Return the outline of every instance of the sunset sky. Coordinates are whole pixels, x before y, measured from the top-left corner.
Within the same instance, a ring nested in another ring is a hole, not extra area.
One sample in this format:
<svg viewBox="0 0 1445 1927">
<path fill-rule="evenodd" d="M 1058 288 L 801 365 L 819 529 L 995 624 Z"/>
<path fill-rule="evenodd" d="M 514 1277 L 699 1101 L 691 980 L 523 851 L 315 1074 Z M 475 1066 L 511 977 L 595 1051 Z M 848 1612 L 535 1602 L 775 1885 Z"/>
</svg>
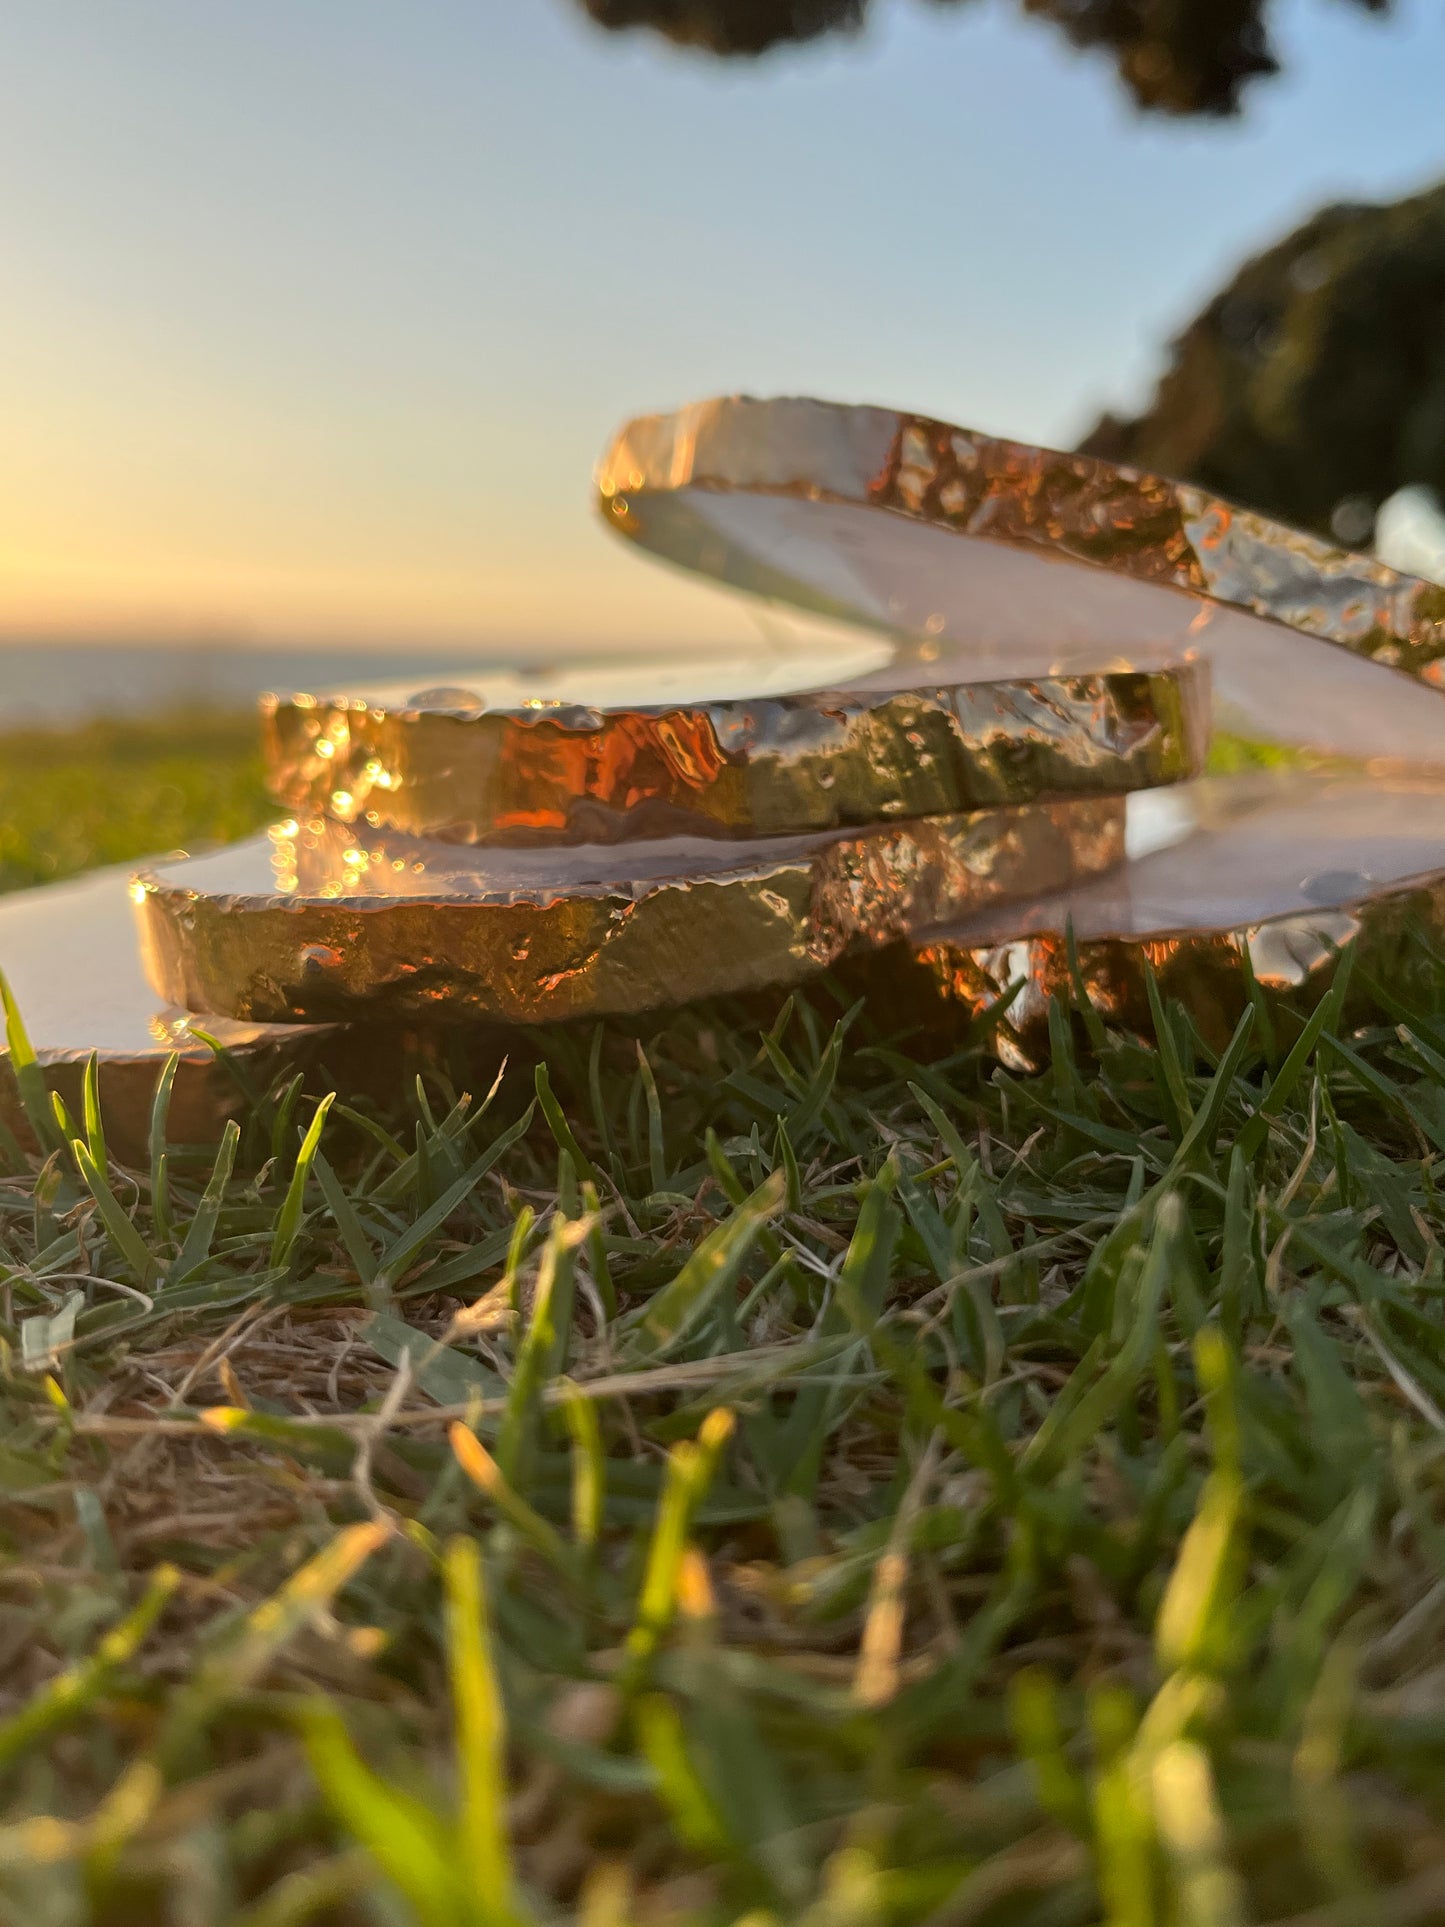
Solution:
<svg viewBox="0 0 1445 1927">
<path fill-rule="evenodd" d="M 1436 0 L 1401 0 L 1385 23 L 1337 0 L 1287 0 L 1275 9 L 1289 76 L 1253 90 L 1243 122 L 1204 126 L 1140 121 L 1103 63 L 1071 55 L 1053 32 L 994 0 L 955 10 L 881 0 L 862 39 L 725 68 L 641 37 L 605 38 L 563 0 L 8 0 L 0 40 L 0 629 L 8 634 L 301 640 L 684 646 L 737 634 L 743 614 L 609 544 L 592 521 L 587 478 L 605 437 L 627 415 L 724 390 L 894 402 L 1027 439 L 1073 440 L 1101 406 L 1141 400 L 1168 338 L 1244 253 L 1273 239 L 1325 199 L 1390 197 L 1445 173 L 1445 11 Z"/>
</svg>

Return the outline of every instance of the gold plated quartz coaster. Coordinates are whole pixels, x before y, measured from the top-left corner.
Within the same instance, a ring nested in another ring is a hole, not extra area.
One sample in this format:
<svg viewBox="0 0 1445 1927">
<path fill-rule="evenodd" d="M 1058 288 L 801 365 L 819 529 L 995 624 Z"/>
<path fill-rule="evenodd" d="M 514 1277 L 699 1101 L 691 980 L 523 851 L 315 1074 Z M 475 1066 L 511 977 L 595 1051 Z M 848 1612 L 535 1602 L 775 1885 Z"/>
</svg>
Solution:
<svg viewBox="0 0 1445 1927">
<path fill-rule="evenodd" d="M 913 661 L 891 679 L 877 664 L 889 651 L 845 637 L 863 682 L 850 684 L 846 665 L 801 651 L 788 665 L 801 687 L 778 689 L 780 664 L 747 650 L 725 666 L 613 671 L 579 662 L 525 679 L 479 675 L 470 686 L 417 691 L 402 684 L 348 697 L 272 696 L 262 701 L 263 735 L 271 786 L 278 799 L 304 816 L 322 814 L 364 826 L 485 844 L 601 842 L 675 835 L 739 838 L 791 835 L 1070 796 L 1120 793 L 1188 778 L 1202 768 L 1209 727 L 1208 671 L 1198 660 L 1150 671 L 1121 670 L 961 685 L 940 683 Z"/>
<path fill-rule="evenodd" d="M 1343 955 L 1354 952 L 1353 993 L 1366 1000 L 1372 981 L 1399 990 L 1420 933 L 1436 946 L 1445 940 L 1445 786 L 1330 777 L 1258 775 L 1212 779 L 1166 795 L 1130 798 L 1129 839 L 1139 853 L 1110 875 L 923 933 L 882 961 L 877 983 L 900 989 L 899 967 L 911 952 L 906 994 L 921 1009 L 933 993 L 969 1014 L 982 1013 L 1014 987 L 1001 1027 L 1004 1046 L 1033 1061 L 1048 1052 L 1048 1000 L 1081 994 L 1109 1022 L 1144 1035 L 1152 1031 L 1146 974 L 1152 969 L 1164 998 L 1182 1000 L 1208 1042 L 1224 1043 L 1249 999 L 1250 974 L 1267 1002 L 1282 1013 L 1306 1013 L 1330 985 Z"/>
<path fill-rule="evenodd" d="M 1442 768 L 1445 756 L 1445 590 L 1235 507 L 1199 489 L 1085 457 L 1004 441 L 917 415 L 813 401 L 728 398 L 632 422 L 619 435 L 598 468 L 599 503 L 608 526 L 649 552 L 742 589 L 893 635 L 900 655 L 881 673 L 896 681 L 909 654 L 941 683 L 1162 666 L 1192 648 L 1212 663 L 1218 720 L 1245 735 L 1343 756 Z"/>
<path fill-rule="evenodd" d="M 104 869 L 81 879 L 0 896 L 0 960 L 46 1083 L 64 1097 L 73 1115 L 79 1117 L 84 1065 L 96 1053 L 102 1114 L 110 1148 L 125 1162 L 144 1156 L 152 1102 L 161 1070 L 173 1050 L 180 1055 L 169 1111 L 169 1134 L 174 1142 L 213 1142 L 243 1101 L 236 1073 L 193 1031 L 184 1010 L 164 1008 L 144 976 L 137 950 L 130 887 L 132 865 Z M 252 1082 L 263 1086 L 275 1072 L 303 1058 L 317 1037 L 312 1029 L 231 1022 L 221 1018 L 201 1024 Z M 26 1132 L 8 1053 L 0 1077 L 0 1110 L 13 1131 Z"/>
<path fill-rule="evenodd" d="M 1104 798 L 922 819 L 854 834 L 734 843 L 684 837 L 617 846 L 487 850 L 379 833 L 366 838 L 326 818 L 281 825 L 269 835 L 212 855 L 154 866 L 137 880 L 136 895 L 148 973 L 159 994 L 190 1007 L 253 1021 L 363 1017 L 494 1019 L 518 1023 L 652 1009 L 799 980 L 854 946 L 874 945 L 952 916 L 1101 871 L 1123 857 L 1124 800 Z"/>
</svg>

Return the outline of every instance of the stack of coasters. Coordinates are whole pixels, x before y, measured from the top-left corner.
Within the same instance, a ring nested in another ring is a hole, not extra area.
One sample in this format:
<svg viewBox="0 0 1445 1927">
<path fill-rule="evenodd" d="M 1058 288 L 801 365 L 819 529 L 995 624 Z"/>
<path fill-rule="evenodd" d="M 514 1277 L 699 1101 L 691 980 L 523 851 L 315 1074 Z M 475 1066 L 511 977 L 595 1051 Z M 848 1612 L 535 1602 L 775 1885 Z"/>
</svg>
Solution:
<svg viewBox="0 0 1445 1927">
<path fill-rule="evenodd" d="M 745 649 L 723 662 L 690 648 L 646 673 L 586 663 L 420 691 L 406 685 L 267 698 L 262 724 L 271 787 L 288 814 L 267 835 L 213 854 L 143 865 L 131 885 L 148 988 L 114 967 L 114 938 L 99 944 L 130 1029 L 102 1068 L 129 1093 L 153 1086 L 172 1039 L 244 1025 L 231 1048 L 271 1054 L 315 1024 L 490 1020 L 516 1024 L 640 1012 L 801 979 L 836 963 L 884 955 L 967 1010 L 994 999 L 1013 964 L 1032 988 L 1016 1012 L 1019 1039 L 1082 931 L 1101 985 L 1178 939 L 1185 986 L 1205 977 L 1221 1011 L 1265 954 L 1245 933 L 1269 924 L 1336 951 L 1343 918 L 1385 933 L 1401 891 L 1445 873 L 1445 593 L 1169 482 L 879 409 L 729 399 L 630 424 L 600 464 L 599 502 L 606 525 L 647 552 L 833 624 L 825 651 Z M 1329 755 L 1353 774 L 1199 786 L 1213 715 L 1245 737 Z M 58 889 L 11 900 L 0 914 L 0 965 L 10 970 L 19 918 L 40 929 L 62 913 Z M 63 1053 L 84 1054 L 88 990 L 59 995 Z M 92 883 L 96 916 L 111 916 L 121 888 L 110 876 Z M 1131 1020 L 1136 1000 L 1099 991 L 1099 1009 Z"/>
<path fill-rule="evenodd" d="M 1183 632 L 1134 661 L 1122 647 L 1089 661 L 982 663 L 974 639 L 952 634 L 932 605 L 919 624 L 845 603 L 824 579 L 890 569 L 895 517 L 871 508 L 839 547 L 798 548 L 785 524 L 775 534 L 793 575 L 774 567 L 743 587 L 789 587 L 793 604 L 835 619 L 826 650 L 743 650 L 721 663 L 694 649 L 631 677 L 577 662 L 527 678 L 481 675 L 453 688 L 416 691 L 405 686 L 268 698 L 262 720 L 272 788 L 291 814 L 265 837 L 223 853 L 144 869 L 137 886 L 148 972 L 159 993 L 183 1006 L 255 1021 L 494 1020 L 513 1024 L 642 1012 L 695 999 L 794 983 L 842 958 L 1101 874 L 1124 860 L 1125 797 L 1189 779 L 1203 767 L 1209 732 L 1208 666 Z M 604 480 L 607 523 L 635 536 L 651 525 L 651 506 L 627 523 L 628 500 Z M 696 543 L 683 559 L 712 567 Z"/>
<path fill-rule="evenodd" d="M 630 424 L 598 474 L 603 511 L 617 531 L 669 560 L 838 617 L 889 628 L 902 652 L 972 664 L 977 673 L 1058 674 L 1128 664 L 1143 671 L 1189 648 L 1211 667 L 1216 722 L 1292 766 L 1127 798 L 1127 862 L 1105 878 L 921 930 L 858 982 L 975 1015 L 987 1010 L 1004 1050 L 1035 1064 L 1047 1054 L 1049 998 L 1080 995 L 1103 1020 L 1149 1033 L 1148 976 L 1187 1005 L 1206 1037 L 1222 1044 L 1248 999 L 1282 1014 L 1307 1012 L 1336 980 L 1342 957 L 1355 959 L 1354 994 L 1378 992 L 1423 954 L 1406 934 L 1436 937 L 1445 925 L 1445 590 L 1218 500 L 1203 490 L 1085 457 L 998 440 L 928 418 L 814 402 L 730 399 Z"/>
<path fill-rule="evenodd" d="M 274 786 L 296 813 L 251 845 L 145 871 L 138 881 L 151 981 L 174 1002 L 262 1021 L 448 1017 L 523 1022 L 643 1011 L 696 998 L 793 983 L 849 952 L 1097 873 L 1123 860 L 1124 793 L 1191 775 L 1203 756 L 1208 710 L 1203 666 L 962 686 L 923 679 L 913 663 L 848 683 L 741 699 L 679 694 L 664 705 L 596 698 L 583 667 L 526 695 L 481 681 L 475 690 L 270 700 L 265 723 Z"/>
</svg>

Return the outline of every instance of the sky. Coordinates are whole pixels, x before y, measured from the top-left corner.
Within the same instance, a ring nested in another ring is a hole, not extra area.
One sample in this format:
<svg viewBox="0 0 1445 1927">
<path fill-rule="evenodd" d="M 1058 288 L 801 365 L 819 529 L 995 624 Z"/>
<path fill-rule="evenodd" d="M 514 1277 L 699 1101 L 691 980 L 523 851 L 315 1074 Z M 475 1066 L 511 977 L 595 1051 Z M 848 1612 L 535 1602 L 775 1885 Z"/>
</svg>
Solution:
<svg viewBox="0 0 1445 1927">
<path fill-rule="evenodd" d="M 1070 443 L 1105 405 L 1139 405 L 1161 366 L 1165 343 L 1242 258 L 1330 199 L 1390 198 L 1445 175 L 1445 13 L 1436 0 L 1400 0 L 1386 22 L 1340 0 L 1280 0 L 1273 14 L 1288 73 L 1252 89 L 1242 121 L 1198 124 L 1139 118 L 1104 61 L 1072 53 L 1053 30 L 1000 0 L 955 9 L 879 0 L 859 38 L 725 66 L 643 36 L 603 36 L 566 0 L 6 0 L 0 52 L 0 635 L 325 644 L 525 650 L 714 647 L 750 620 L 730 600 L 652 566 L 602 533 L 590 506 L 590 470 L 609 434 L 627 417 L 721 392 L 794 393 L 894 404 L 1023 439 Z"/>
</svg>

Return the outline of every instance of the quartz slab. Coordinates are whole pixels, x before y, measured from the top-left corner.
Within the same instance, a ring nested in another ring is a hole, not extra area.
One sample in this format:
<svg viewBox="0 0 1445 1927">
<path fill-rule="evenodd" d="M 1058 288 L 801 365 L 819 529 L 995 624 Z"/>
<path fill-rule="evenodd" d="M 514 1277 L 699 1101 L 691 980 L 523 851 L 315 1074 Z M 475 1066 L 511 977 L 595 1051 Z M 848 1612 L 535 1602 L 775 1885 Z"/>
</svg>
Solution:
<svg viewBox="0 0 1445 1927">
<path fill-rule="evenodd" d="M 743 839 L 805 833 L 1073 796 L 1115 794 L 1183 780 L 1199 773 L 1208 749 L 1208 666 L 1195 658 L 1164 668 L 960 684 L 939 682 L 916 661 L 903 667 L 894 688 L 854 662 L 862 684 L 849 682 L 847 655 L 860 656 L 855 637 L 823 661 L 810 648 L 790 661 L 797 688 L 779 688 L 778 664 L 747 650 L 723 664 L 691 660 L 647 672 L 617 671 L 579 661 L 521 678 L 480 674 L 459 686 L 420 690 L 403 683 L 335 695 L 275 694 L 262 700 L 263 741 L 271 792 L 300 816 L 324 815 L 359 826 L 482 844 L 608 842 L 685 835 Z"/>
<path fill-rule="evenodd" d="M 628 423 L 600 461 L 597 499 L 607 527 L 651 554 L 737 588 L 893 638 L 894 654 L 872 677 L 894 687 L 910 659 L 942 683 L 1163 667 L 1192 651 L 1212 664 L 1217 722 L 1252 739 L 1289 744 L 1368 764 L 1445 769 L 1445 590 L 1227 503 L 1201 489 L 1082 456 L 1006 441 L 919 415 L 801 399 L 753 400 L 735 396 Z"/>
<path fill-rule="evenodd" d="M 380 832 L 364 837 L 331 819 L 287 820 L 269 834 L 209 855 L 156 865 L 138 875 L 134 893 L 148 975 L 159 997 L 248 1022 L 372 1019 L 533 1022 L 636 1012 L 799 981 L 851 949 L 876 945 L 964 912 L 1052 888 L 1119 863 L 1124 851 L 1124 800 L 1110 797 L 920 819 L 864 832 L 738 843 L 684 837 L 629 844 L 489 850 Z"/>
</svg>

